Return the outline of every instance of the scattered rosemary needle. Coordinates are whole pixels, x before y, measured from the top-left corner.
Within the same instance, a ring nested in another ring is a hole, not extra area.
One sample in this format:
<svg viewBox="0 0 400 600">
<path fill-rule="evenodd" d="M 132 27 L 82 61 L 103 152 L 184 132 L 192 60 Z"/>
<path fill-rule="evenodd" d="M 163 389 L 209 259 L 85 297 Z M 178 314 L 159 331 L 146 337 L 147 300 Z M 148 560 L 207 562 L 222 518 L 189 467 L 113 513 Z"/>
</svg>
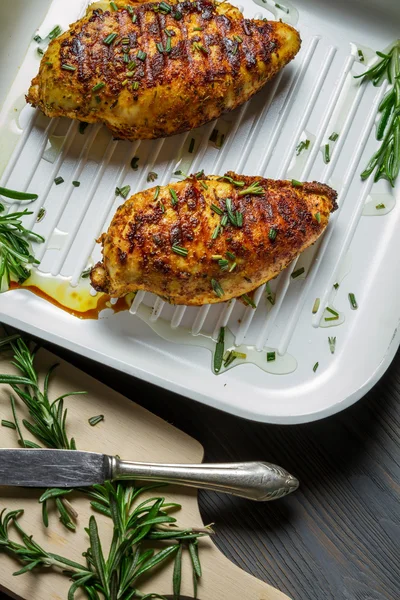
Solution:
<svg viewBox="0 0 400 600">
<path fill-rule="evenodd" d="M 267 357 L 267 362 L 272 362 L 276 360 L 276 352 L 274 351 L 269 351 L 271 352 L 267 352 L 266 359 Z"/>
<path fill-rule="evenodd" d="M 94 426 L 104 420 L 104 415 L 97 415 L 88 419 L 89 424 L 92 426 Z"/>
<path fill-rule="evenodd" d="M 158 174 L 156 172 L 152 171 L 150 171 L 147 176 L 147 182 L 153 182 L 158 178 Z"/>
<path fill-rule="evenodd" d="M 219 373 L 223 362 L 224 350 L 225 327 L 221 327 L 219 333 L 215 351 L 213 364 L 215 373 Z"/>
</svg>

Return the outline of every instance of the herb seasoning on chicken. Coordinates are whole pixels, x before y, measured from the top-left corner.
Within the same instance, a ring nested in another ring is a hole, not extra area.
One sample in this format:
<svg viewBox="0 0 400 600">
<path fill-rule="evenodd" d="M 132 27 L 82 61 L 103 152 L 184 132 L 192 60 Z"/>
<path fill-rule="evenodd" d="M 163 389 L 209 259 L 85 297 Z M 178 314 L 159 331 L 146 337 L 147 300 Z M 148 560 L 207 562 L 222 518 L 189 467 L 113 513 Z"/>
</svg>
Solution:
<svg viewBox="0 0 400 600">
<path fill-rule="evenodd" d="M 91 271 L 91 282 L 95 289 L 119 298 L 131 291 L 144 290 L 155 293 L 173 304 L 196 305 L 220 302 L 249 293 L 263 283 L 275 277 L 301 252 L 316 241 L 327 225 L 330 213 L 336 209 L 336 192 L 324 184 L 283 181 L 241 176 L 229 172 L 223 177 L 198 175 L 168 186 L 158 186 L 136 194 L 118 208 L 107 233 L 99 238 L 103 245 L 103 262 L 97 264 Z"/>
<path fill-rule="evenodd" d="M 294 28 L 281 22 L 246 19 L 237 8 L 226 2 L 219 3 L 214 0 L 140 3 L 125 0 L 115 2 L 114 11 L 108 2 L 98 2 L 91 5 L 86 16 L 72 25 L 69 30 L 52 41 L 42 59 L 38 75 L 33 80 L 26 99 L 50 117 L 64 116 L 86 122 L 104 122 L 116 138 L 129 140 L 165 137 L 195 128 L 244 103 L 296 55 L 300 47 L 300 36 Z"/>
</svg>

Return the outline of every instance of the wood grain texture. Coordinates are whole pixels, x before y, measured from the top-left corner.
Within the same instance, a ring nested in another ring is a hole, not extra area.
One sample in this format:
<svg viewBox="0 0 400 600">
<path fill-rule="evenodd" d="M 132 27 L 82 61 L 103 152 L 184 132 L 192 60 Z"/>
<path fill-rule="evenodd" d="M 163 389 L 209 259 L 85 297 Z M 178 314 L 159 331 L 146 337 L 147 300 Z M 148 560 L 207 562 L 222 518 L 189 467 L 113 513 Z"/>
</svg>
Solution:
<svg viewBox="0 0 400 600">
<path fill-rule="evenodd" d="M 396 357 L 385 376 L 362 401 L 340 414 L 319 422 L 297 426 L 272 426 L 241 420 L 160 389 L 68 352 L 57 349 L 64 356 L 106 383 L 195 437 L 204 445 L 206 460 L 214 461 L 255 459 L 272 461 L 280 464 L 300 479 L 301 487 L 296 493 L 275 503 L 259 504 L 206 492 L 200 494 L 200 509 L 205 522 L 216 521 L 215 541 L 221 550 L 242 568 L 287 593 L 295 600 L 399 600 L 400 589 L 400 352 Z"/>
<path fill-rule="evenodd" d="M 50 397 L 55 398 L 70 391 L 87 390 L 88 394 L 84 396 L 73 396 L 67 399 L 69 432 L 74 435 L 78 449 L 103 452 L 109 454 L 118 454 L 123 458 L 140 461 L 181 462 L 202 462 L 203 448 L 197 441 L 70 365 L 62 361 L 50 386 Z M 38 503 L 39 491 L 2 487 L 0 491 L 0 505 L 10 510 L 24 507 L 25 513 L 21 518 L 21 523 L 26 532 L 34 535 L 34 539 L 46 549 L 81 563 L 81 554 L 88 548 L 88 539 L 83 529 L 87 524 L 92 513 L 87 499 L 78 493 L 68 496 L 79 515 L 77 533 L 71 533 L 60 524 L 56 515 L 51 514 L 49 528 L 45 529 L 42 523 L 40 507 Z M 204 576 L 199 584 L 199 598 L 221 600 L 290 600 L 287 596 L 238 568 L 221 553 L 210 539 L 204 538 L 199 545 Z M 13 597 L 28 600 L 65 600 L 70 583 L 67 578 L 51 571 L 39 576 L 36 572 L 13 578 L 12 574 L 18 567 L 13 558 L 0 553 L 0 588 L 11 592 Z M 179 524 L 185 527 L 202 525 L 197 499 L 196 490 L 170 486 L 162 489 L 161 494 L 171 501 L 181 503 L 184 507 L 177 514 Z M 165 569 L 160 569 L 140 586 L 143 592 L 172 593 L 172 563 Z M 107 549 L 112 533 L 112 525 L 109 518 L 96 514 L 103 545 Z M 186 551 L 184 558 L 182 594 L 192 595 L 192 580 L 190 560 Z M 0 419 L 10 419 L 9 387 L 4 385 L 0 387 Z M 50 366 L 60 361 L 45 350 L 41 350 L 37 360 L 37 366 L 42 376 Z M 15 431 L 1 426 L 0 443 L 2 447 L 17 447 Z M 0 355 L 0 372 L 11 372 L 8 356 L 3 351 Z M 94 427 L 88 425 L 88 418 L 98 414 L 105 414 L 105 420 Z M 21 403 L 17 401 L 20 415 L 24 413 Z M 85 596 L 76 593 L 76 600 L 81 600 Z M 27 439 L 32 439 L 32 435 L 27 434 Z"/>
</svg>

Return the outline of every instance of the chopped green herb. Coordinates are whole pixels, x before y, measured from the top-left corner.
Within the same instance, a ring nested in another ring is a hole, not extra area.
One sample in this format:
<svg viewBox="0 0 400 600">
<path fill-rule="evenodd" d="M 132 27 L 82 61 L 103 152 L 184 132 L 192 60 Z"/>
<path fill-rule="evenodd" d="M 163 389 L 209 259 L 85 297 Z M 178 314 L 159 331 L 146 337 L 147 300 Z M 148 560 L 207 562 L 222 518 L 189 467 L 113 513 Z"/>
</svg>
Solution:
<svg viewBox="0 0 400 600">
<path fill-rule="evenodd" d="M 64 70 L 71 71 L 75 71 L 76 69 L 76 67 L 67 63 L 63 63 L 61 66 L 62 69 Z"/>
<path fill-rule="evenodd" d="M 161 42 L 157 42 L 156 45 L 157 50 L 158 50 L 160 54 L 164 53 L 164 48 L 162 43 Z"/>
<path fill-rule="evenodd" d="M 212 260 L 216 260 L 216 261 L 221 259 L 223 258 L 222 255 L 212 255 Z"/>
<path fill-rule="evenodd" d="M 64 179 L 60 176 L 59 176 L 54 179 L 54 183 L 57 185 L 59 185 L 64 182 Z"/>
<path fill-rule="evenodd" d="M 289 8 L 287 8 L 287 7 L 277 3 L 275 3 L 275 7 L 284 12 L 287 14 L 289 14 Z"/>
<path fill-rule="evenodd" d="M 79 132 L 80 134 L 84 134 L 85 131 L 89 124 L 89 123 L 84 122 L 80 122 L 79 125 Z"/>
<path fill-rule="evenodd" d="M 267 362 L 271 362 L 276 360 L 276 352 L 274 351 L 270 351 L 272 352 L 267 352 L 266 356 L 267 360 Z"/>
<path fill-rule="evenodd" d="M 41 207 L 38 213 L 36 220 L 36 222 L 41 222 L 44 218 L 46 214 L 46 209 L 43 207 Z"/>
<path fill-rule="evenodd" d="M 229 269 L 229 272 L 231 272 L 236 268 L 237 264 L 238 263 L 234 262 Z"/>
<path fill-rule="evenodd" d="M 194 49 L 201 53 L 208 54 L 209 54 L 209 49 L 199 42 L 193 42 L 193 44 L 192 44 Z"/>
<path fill-rule="evenodd" d="M 121 45 L 128 45 L 130 42 L 129 37 L 123 37 L 121 40 Z M 128 49 L 127 51 L 129 51 Z"/>
<path fill-rule="evenodd" d="M 174 19 L 178 21 L 182 19 L 183 16 L 181 12 L 179 11 L 175 11 L 174 16 L 173 14 Z"/>
<path fill-rule="evenodd" d="M 44 52 L 44 50 L 42 48 L 38 47 L 37 49 L 37 53 L 41 56 L 43 56 Z"/>
<path fill-rule="evenodd" d="M 313 367 L 313 372 L 315 373 L 317 370 L 319 366 L 319 362 L 316 362 Z"/>
<path fill-rule="evenodd" d="M 221 270 L 225 271 L 228 270 L 229 266 L 229 261 L 225 259 L 222 258 L 218 260 L 218 264 Z"/>
<path fill-rule="evenodd" d="M 247 188 L 239 191 L 238 194 L 240 196 L 248 195 L 252 194 L 257 195 L 262 195 L 264 194 L 264 190 L 261 186 L 259 181 L 255 181 Z"/>
<path fill-rule="evenodd" d="M 171 196 L 171 200 L 172 206 L 176 206 L 174 205 L 178 204 L 178 198 L 176 192 L 171 188 L 169 188 L 169 191 Z"/>
<path fill-rule="evenodd" d="M 374 207 L 378 210 L 384 209 L 386 208 L 385 204 L 381 203 L 375 206 L 377 207 Z"/>
<path fill-rule="evenodd" d="M 232 252 L 228 251 L 225 253 L 226 255 L 230 260 L 235 261 L 236 259 L 235 255 Z"/>
<path fill-rule="evenodd" d="M 90 268 L 92 267 L 88 267 L 81 273 L 80 277 L 84 279 L 89 277 L 92 269 Z"/>
<path fill-rule="evenodd" d="M 155 181 L 158 177 L 158 174 L 156 172 L 152 171 L 150 171 L 147 176 L 147 182 L 151 182 Z"/>
<path fill-rule="evenodd" d="M 22 192 L 17 191 L 2 187 L 0 187 L 0 195 L 1 195 L 8 198 L 18 200 L 35 200 L 39 197 L 38 196 L 37 194 Z M 4 208 L 0 203 L 0 211 L 1 213 L 4 209 Z"/>
<path fill-rule="evenodd" d="M 137 19 L 137 15 L 135 13 L 132 17 L 132 23 L 136 23 Z"/>
<path fill-rule="evenodd" d="M 139 89 L 140 85 L 138 81 L 134 81 L 132 84 L 132 90 L 137 91 Z"/>
<path fill-rule="evenodd" d="M 1 420 L 1 425 L 4 427 L 16 430 L 16 426 L 15 423 L 12 422 L 7 420 Z"/>
<path fill-rule="evenodd" d="M 234 34 L 233 39 L 239 43 L 242 43 L 243 42 L 243 38 L 242 37 L 238 35 L 235 35 Z"/>
<path fill-rule="evenodd" d="M 37 35 L 34 36 L 33 39 L 35 42 L 40 43 L 42 42 L 42 40 L 41 36 L 37 34 Z"/>
<path fill-rule="evenodd" d="M 339 137 L 339 134 L 335 132 L 334 132 L 329 136 L 329 140 L 334 141 L 332 142 L 336 142 Z"/>
<path fill-rule="evenodd" d="M 73 181 L 72 180 L 72 185 L 75 187 L 79 187 L 80 185 L 80 181 L 75 181 L 77 180 Z"/>
<path fill-rule="evenodd" d="M 330 317 L 326 317 L 325 316 L 324 321 L 328 322 L 333 321 L 335 321 L 339 319 L 339 315 L 337 316 Z"/>
<path fill-rule="evenodd" d="M 103 39 L 103 43 L 107 45 L 111 45 L 116 38 L 117 37 L 117 33 L 113 32 L 106 36 L 107 37 Z"/>
<path fill-rule="evenodd" d="M 328 337 L 328 342 L 331 354 L 333 354 L 335 353 L 336 343 L 336 337 Z"/>
<path fill-rule="evenodd" d="M 320 212 L 316 212 L 314 216 L 317 222 L 320 223 L 321 223 L 321 217 Z"/>
<path fill-rule="evenodd" d="M 291 182 L 294 187 L 302 187 L 303 185 L 303 183 L 297 180 L 293 179 L 292 178 L 292 182 Z"/>
<path fill-rule="evenodd" d="M 329 144 L 325 144 L 324 148 L 324 152 L 323 157 L 324 157 L 324 161 L 326 164 L 330 162 L 330 146 Z"/>
<path fill-rule="evenodd" d="M 270 228 L 268 235 L 269 239 L 272 241 L 276 239 L 277 235 L 277 230 L 273 228 Z"/>
<path fill-rule="evenodd" d="M 240 181 L 236 181 L 232 178 L 226 175 L 223 176 L 219 178 L 218 177 L 218 181 L 222 180 L 226 180 L 227 181 L 233 185 L 237 187 L 244 187 L 245 183 L 246 182 Z"/>
<path fill-rule="evenodd" d="M 269 282 L 266 283 L 266 288 L 265 288 L 267 300 L 269 301 L 272 306 L 275 305 L 275 294 L 272 293 Z"/>
<path fill-rule="evenodd" d="M 171 37 L 168 37 L 166 43 L 165 49 L 165 53 L 169 53 L 171 51 L 172 45 Z"/>
<path fill-rule="evenodd" d="M 195 144 L 195 139 L 193 138 L 191 138 L 188 150 L 189 153 L 193 153 L 194 148 Z"/>
<path fill-rule="evenodd" d="M 99 95 L 95 95 L 95 97 L 96 103 L 100 103 L 101 101 L 101 99 Z"/>
<path fill-rule="evenodd" d="M 297 145 L 296 150 L 296 154 L 297 156 L 301 154 L 301 152 L 308 149 L 310 145 L 310 140 L 308 139 L 304 140 L 303 140 Z"/>
<path fill-rule="evenodd" d="M 246 304 L 250 306 L 254 309 L 256 309 L 257 308 L 255 303 L 254 302 L 251 297 L 246 294 L 242 294 L 241 298 L 244 302 Z"/>
<path fill-rule="evenodd" d="M 358 49 L 358 55 L 360 62 L 365 62 L 365 58 L 363 53 L 361 49 Z"/>
<path fill-rule="evenodd" d="M 134 62 L 133 60 L 128 63 L 127 68 L 130 72 L 131 71 L 137 66 L 135 60 Z"/>
<path fill-rule="evenodd" d="M 145 61 L 146 57 L 147 57 L 147 53 L 141 50 L 139 50 L 136 55 L 139 60 L 144 61 Z"/>
<path fill-rule="evenodd" d="M 186 257 L 188 254 L 188 250 L 176 244 L 172 245 L 172 251 L 181 256 Z"/>
<path fill-rule="evenodd" d="M 313 306 L 312 311 L 312 312 L 314 316 L 318 311 L 320 303 L 321 305 L 321 300 L 318 298 L 316 298 Z"/>
<path fill-rule="evenodd" d="M 105 83 L 101 82 L 98 83 L 92 87 L 92 92 L 95 92 L 105 87 Z"/>
<path fill-rule="evenodd" d="M 218 236 L 220 232 L 221 225 L 219 224 L 217 224 L 214 230 L 212 235 L 212 239 L 216 239 Z"/>
<path fill-rule="evenodd" d="M 110 4 L 110 8 L 111 6 L 112 11 L 117 11 L 118 9 L 118 8 L 115 2 L 111 1 Z"/>
<path fill-rule="evenodd" d="M 222 287 L 218 281 L 214 279 L 211 279 L 211 285 L 213 290 L 216 295 L 220 298 L 224 295 L 224 292 Z"/>
<path fill-rule="evenodd" d="M 333 286 L 336 291 L 339 287 L 339 283 L 335 283 Z"/>
<path fill-rule="evenodd" d="M 170 37 L 176 34 L 174 32 L 173 30 L 169 30 L 166 28 L 165 27 L 164 31 L 167 36 Z"/>
<path fill-rule="evenodd" d="M 224 345 L 225 331 L 225 327 L 221 327 L 219 333 L 215 351 L 214 356 L 214 372 L 218 374 L 222 366 L 224 353 Z"/>
<path fill-rule="evenodd" d="M 125 53 L 124 52 L 123 58 L 123 62 L 125 63 L 129 63 L 129 54 Z"/>
<path fill-rule="evenodd" d="M 158 9 L 159 7 L 160 12 L 164 13 L 165 14 L 169 14 L 172 10 L 171 6 L 165 2 L 164 1 L 160 3 Z"/>
<path fill-rule="evenodd" d="M 349 293 L 348 295 L 351 306 L 354 310 L 358 309 L 358 304 L 355 297 L 354 293 Z"/>
<path fill-rule="evenodd" d="M 195 27 L 194 26 L 193 31 L 203 31 L 203 27 Z"/>
<path fill-rule="evenodd" d="M 333 309 L 329 307 L 326 307 L 326 310 L 333 315 L 338 318 L 339 318 L 339 313 Z"/>
<path fill-rule="evenodd" d="M 130 193 L 131 187 L 130 185 L 126 185 L 120 188 L 116 186 L 115 193 L 117 196 L 119 195 L 126 199 Z"/>
<path fill-rule="evenodd" d="M 160 190 L 160 186 L 158 186 L 160 185 L 156 186 L 154 194 L 153 200 L 157 200 L 157 199 L 159 195 Z"/>
<path fill-rule="evenodd" d="M 305 272 L 305 268 L 303 267 L 300 268 L 294 271 L 291 275 L 292 278 L 294 279 L 298 277 L 304 273 Z"/>
<path fill-rule="evenodd" d="M 209 141 L 215 143 L 217 141 L 218 135 L 218 129 L 213 129 L 210 136 Z"/>
<path fill-rule="evenodd" d="M 62 30 L 60 26 L 58 25 L 57 24 L 50 32 L 47 37 L 51 40 L 55 39 L 57 37 L 61 34 Z"/>
<path fill-rule="evenodd" d="M 135 156 L 134 156 L 131 161 L 130 165 L 133 170 L 137 170 L 138 168 L 139 157 Z"/>
<path fill-rule="evenodd" d="M 211 204 L 210 208 L 216 213 L 219 215 L 223 215 L 223 211 L 217 206 L 215 204 Z"/>
<path fill-rule="evenodd" d="M 237 226 L 237 220 L 235 214 L 233 213 L 232 206 L 232 200 L 229 198 L 228 197 L 225 201 L 228 217 L 233 226 Z"/>
<path fill-rule="evenodd" d="M 226 368 L 232 364 L 236 359 L 246 360 L 247 356 L 245 353 L 238 352 L 233 350 L 230 350 L 224 354 L 224 367 Z"/>
<path fill-rule="evenodd" d="M 96 415 L 98 416 L 94 416 L 88 419 L 88 421 L 91 426 L 95 426 L 96 425 L 100 422 L 104 420 L 104 415 Z"/>
<path fill-rule="evenodd" d="M 208 188 L 207 184 L 203 181 L 201 179 L 200 184 L 203 188 L 203 189 L 208 190 Z"/>
<path fill-rule="evenodd" d="M 228 221 L 228 216 L 225 214 L 224 214 L 221 219 L 221 223 L 220 223 L 222 227 L 225 227 L 227 225 Z"/>
</svg>

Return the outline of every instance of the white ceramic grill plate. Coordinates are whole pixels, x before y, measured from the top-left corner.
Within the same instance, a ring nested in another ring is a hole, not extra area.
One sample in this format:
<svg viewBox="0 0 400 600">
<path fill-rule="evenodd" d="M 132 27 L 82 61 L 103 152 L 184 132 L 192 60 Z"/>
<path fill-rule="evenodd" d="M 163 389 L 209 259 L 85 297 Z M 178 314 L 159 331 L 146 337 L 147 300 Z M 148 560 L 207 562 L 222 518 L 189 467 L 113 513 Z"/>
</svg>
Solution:
<svg viewBox="0 0 400 600">
<path fill-rule="evenodd" d="M 333 414 L 358 400 L 383 374 L 399 345 L 400 281 L 398 274 L 400 207 L 388 185 L 361 181 L 359 175 L 377 145 L 374 134 L 377 107 L 386 89 L 355 85 L 352 75 L 364 71 L 356 50 L 361 47 L 367 61 L 373 54 L 369 49 L 383 49 L 397 37 L 396 25 L 400 20 L 400 5 L 394 1 L 330 2 L 300 0 L 295 3 L 303 45 L 297 59 L 248 104 L 197 130 L 164 140 L 129 143 L 114 141 L 103 126 L 91 126 L 80 136 L 77 122 L 48 119 L 28 106 L 20 114 L 13 109 L 23 106 L 23 95 L 39 65 L 34 42 L 30 47 L 0 114 L 1 162 L 4 170 L 0 185 L 21 190 L 28 188 L 41 196 L 31 207 L 36 213 L 26 222 L 51 242 L 35 248 L 43 272 L 70 277 L 74 286 L 90 258 L 97 260 L 100 253 L 93 240 L 106 228 L 120 200 L 113 195 L 116 186 L 131 184 L 132 193 L 155 184 L 146 182 L 149 170 L 158 172 L 158 185 L 170 182 L 180 152 L 184 155 L 182 168 L 222 174 L 227 170 L 271 177 L 324 181 L 339 190 L 339 209 L 332 218 L 323 239 L 275 280 L 276 302 L 272 308 L 262 287 L 256 294 L 257 311 L 238 302 L 198 308 L 170 307 L 151 294 L 138 294 L 131 310 L 97 321 L 79 320 L 23 289 L 0 295 L 1 320 L 106 364 L 215 407 L 252 419 L 278 423 L 301 423 Z M 284 376 L 267 373 L 252 364 L 244 364 L 216 377 L 211 371 L 211 352 L 195 345 L 175 344 L 160 337 L 134 313 L 141 303 L 154 308 L 150 320 L 164 319 L 171 333 L 182 326 L 193 333 L 217 334 L 220 326 L 227 324 L 239 343 L 255 345 L 260 351 L 268 347 L 295 357 L 298 369 Z M 58 22 L 64 29 L 85 11 L 83 0 L 53 0 L 40 32 L 45 34 Z M 276 10 L 274 3 L 243 1 L 245 15 L 275 18 L 268 9 L 270 5 L 278 18 L 288 19 L 285 12 Z M 373 216 L 364 216 L 364 204 L 372 194 L 394 208 Z M 319 327 L 325 305 L 333 305 L 341 313 L 340 325 L 331 328 Z M 52 157 L 53 163 L 43 159 L 48 137 L 56 135 L 64 145 Z M 330 147 L 331 161 L 325 165 L 321 149 L 335 130 L 341 135 Z M 214 127 L 227 133 L 222 150 L 208 141 Z M 305 135 L 313 142 L 296 160 L 296 146 Z M 306 278 L 291 279 L 291 273 L 300 266 L 306 267 Z M 360 308 L 351 311 L 347 293 L 354 292 Z M 336 352 L 331 356 L 327 336 L 336 336 Z M 36 214 L 44 204 L 47 217 L 35 224 Z M 312 309 L 316 297 L 321 298 L 321 309 L 313 316 Z M 138 171 L 130 168 L 131 157 L 140 156 Z M 55 187 L 53 179 L 60 174 L 66 182 Z M 187 153 L 192 136 L 195 140 L 194 154 Z M 337 293 L 332 286 L 339 278 L 342 282 Z M 297 17 L 291 2 L 290 7 L 289 19 Z M 82 182 L 78 189 L 71 185 L 72 179 Z M 55 228 L 61 241 L 53 245 Z M 19 140 L 10 160 L 13 142 Z"/>
</svg>

